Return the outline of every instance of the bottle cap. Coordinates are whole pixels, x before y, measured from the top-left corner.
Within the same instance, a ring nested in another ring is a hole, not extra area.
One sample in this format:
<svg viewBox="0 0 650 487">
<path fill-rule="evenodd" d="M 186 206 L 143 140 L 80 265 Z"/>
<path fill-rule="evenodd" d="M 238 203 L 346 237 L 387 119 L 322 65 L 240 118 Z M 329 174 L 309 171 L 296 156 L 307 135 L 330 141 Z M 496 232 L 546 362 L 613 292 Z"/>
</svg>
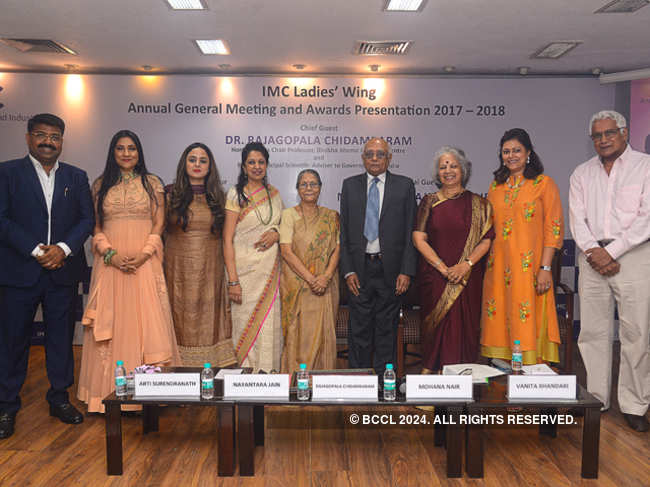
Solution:
<svg viewBox="0 0 650 487">
<path fill-rule="evenodd" d="M 520 340 L 514 340 L 514 344 L 518 345 L 520 344 Z"/>
<path fill-rule="evenodd" d="M 124 364 L 125 363 L 121 360 L 117 360 L 116 363 L 117 366 L 123 366 Z"/>
<path fill-rule="evenodd" d="M 205 363 L 204 364 L 204 368 L 211 368 L 211 363 L 207 362 Z"/>
<path fill-rule="evenodd" d="M 300 365 L 300 369 L 302 370 L 306 370 L 306 364 L 302 363 Z"/>
<path fill-rule="evenodd" d="M 389 370 L 393 370 L 393 364 L 389 363 L 387 364 L 386 365 L 386 369 Z"/>
</svg>

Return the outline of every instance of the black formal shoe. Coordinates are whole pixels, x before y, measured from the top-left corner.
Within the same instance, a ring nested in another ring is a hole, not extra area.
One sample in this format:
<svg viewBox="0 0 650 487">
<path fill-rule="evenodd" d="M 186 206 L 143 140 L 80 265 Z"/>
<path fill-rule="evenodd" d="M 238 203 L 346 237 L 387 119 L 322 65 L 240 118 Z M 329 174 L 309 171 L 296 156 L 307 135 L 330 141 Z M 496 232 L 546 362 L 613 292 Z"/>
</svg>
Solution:
<svg viewBox="0 0 650 487">
<path fill-rule="evenodd" d="M 6 413 L 2 413 L 0 416 L 0 439 L 8 438 L 13 435 L 14 431 L 15 419 L 15 414 Z"/>
<path fill-rule="evenodd" d="M 73 405 L 68 402 L 58 404 L 50 404 L 50 415 L 59 418 L 63 422 L 69 424 L 78 424 L 83 422 L 83 416 Z"/>
<path fill-rule="evenodd" d="M 638 432 L 644 432 L 648 431 L 650 425 L 648 421 L 644 415 L 636 415 L 623 413 L 624 418 L 630 427 L 634 430 Z"/>
</svg>

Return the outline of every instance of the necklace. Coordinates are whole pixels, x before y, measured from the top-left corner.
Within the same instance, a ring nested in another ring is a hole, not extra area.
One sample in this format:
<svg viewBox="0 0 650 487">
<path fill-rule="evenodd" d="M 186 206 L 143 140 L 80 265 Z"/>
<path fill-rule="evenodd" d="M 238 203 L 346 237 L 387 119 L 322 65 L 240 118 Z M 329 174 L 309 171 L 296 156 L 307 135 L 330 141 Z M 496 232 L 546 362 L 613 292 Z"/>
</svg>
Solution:
<svg viewBox="0 0 650 487">
<path fill-rule="evenodd" d="M 260 223 L 265 226 L 269 224 L 273 216 L 273 208 L 271 200 L 271 196 L 268 187 L 265 187 L 267 195 L 267 199 L 269 206 L 269 217 L 265 222 L 262 217 L 260 211 L 256 205 L 253 208 Z M 250 199 L 250 195 L 248 195 L 249 200 L 249 204 L 253 204 Z"/>
<path fill-rule="evenodd" d="M 298 206 L 300 208 L 300 212 L 303 218 L 304 225 L 305 229 L 306 232 L 307 228 L 307 215 L 303 207 L 301 202 Z M 320 209 L 318 205 L 316 205 L 316 207 L 315 218 L 312 218 L 312 221 L 317 220 L 318 220 L 319 216 Z"/>
<path fill-rule="evenodd" d="M 459 198 L 465 191 L 465 189 L 461 189 L 461 191 L 450 196 L 447 195 L 444 190 L 441 190 L 443 197 L 450 200 Z"/>
<path fill-rule="evenodd" d="M 517 177 L 512 177 L 513 181 L 512 185 L 510 182 L 510 178 L 507 179 L 506 182 L 507 187 L 513 190 L 516 190 L 520 188 L 523 184 L 525 180 L 522 176 L 519 176 L 519 180 L 517 183 Z"/>
<path fill-rule="evenodd" d="M 525 179 L 523 176 L 519 176 L 519 180 L 517 183 L 517 177 L 513 177 L 513 184 L 510 183 L 510 177 L 506 181 L 506 185 L 511 191 L 506 191 L 504 197 L 504 202 L 512 207 L 517 197 L 519 192 L 525 181 Z"/>
<path fill-rule="evenodd" d="M 136 177 L 135 171 L 131 171 L 127 173 L 120 173 L 120 182 L 128 183 Z"/>
</svg>

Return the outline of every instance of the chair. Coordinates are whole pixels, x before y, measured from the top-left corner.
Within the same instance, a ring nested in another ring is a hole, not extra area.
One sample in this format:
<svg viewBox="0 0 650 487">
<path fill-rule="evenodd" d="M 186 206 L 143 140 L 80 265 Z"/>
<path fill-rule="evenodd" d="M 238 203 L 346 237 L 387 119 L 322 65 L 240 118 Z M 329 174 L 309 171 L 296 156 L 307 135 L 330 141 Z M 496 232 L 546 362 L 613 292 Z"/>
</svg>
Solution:
<svg viewBox="0 0 650 487">
<path fill-rule="evenodd" d="M 350 317 L 348 302 L 348 290 L 347 285 L 344 279 L 340 278 L 339 288 L 340 292 L 339 301 L 339 306 L 336 319 L 335 330 L 336 341 L 337 349 L 339 345 L 347 346 L 349 335 L 349 315 Z M 348 348 L 337 351 L 337 358 L 347 359 L 348 353 Z"/>
<path fill-rule="evenodd" d="M 419 306 L 417 302 L 417 287 L 412 283 L 403 302 L 400 312 L 400 317 L 397 334 L 397 360 L 396 367 L 397 377 L 403 377 L 406 368 L 405 357 L 410 355 L 421 358 L 419 354 L 408 352 L 408 345 L 420 344 L 421 340 Z M 340 345 L 347 345 L 349 336 L 349 304 L 348 306 L 349 293 L 345 281 L 341 278 L 340 293 L 340 299 L 335 328 L 336 341 L 337 347 Z M 348 349 L 337 350 L 337 357 L 345 359 L 348 355 Z M 407 365 L 413 365 L 416 361 Z"/>
<path fill-rule="evenodd" d="M 557 306 L 563 311 L 558 313 L 558 322 L 561 342 L 560 349 L 560 361 L 559 368 L 562 373 L 569 374 L 573 373 L 574 336 L 573 331 L 574 309 L 574 291 L 567 285 L 561 282 L 561 258 L 564 252 L 561 250 L 555 252 L 552 262 L 552 277 L 557 300 L 558 296 L 564 296 L 564 303 Z"/>
<path fill-rule="evenodd" d="M 416 364 L 421 360 L 421 355 L 408 351 L 408 345 L 415 345 L 421 343 L 421 331 L 420 308 L 418 300 L 417 287 L 416 283 L 412 282 L 403 301 L 402 307 L 400 311 L 400 317 L 397 334 L 397 376 L 402 377 L 405 373 L 406 366 Z M 420 359 L 407 364 L 405 359 L 408 355 L 416 357 Z"/>
</svg>

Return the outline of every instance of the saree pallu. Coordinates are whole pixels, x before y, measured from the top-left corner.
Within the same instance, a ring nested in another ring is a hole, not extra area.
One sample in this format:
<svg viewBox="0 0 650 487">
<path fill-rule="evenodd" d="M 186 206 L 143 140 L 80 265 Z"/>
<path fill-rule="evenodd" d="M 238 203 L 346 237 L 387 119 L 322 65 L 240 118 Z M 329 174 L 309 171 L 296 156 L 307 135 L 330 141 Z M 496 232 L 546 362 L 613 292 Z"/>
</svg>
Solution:
<svg viewBox="0 0 650 487">
<path fill-rule="evenodd" d="M 267 371 L 280 369 L 282 341 L 279 288 L 280 276 L 280 262 L 279 247 L 277 243 L 264 251 L 258 251 L 254 246 L 263 233 L 271 229 L 278 229 L 283 207 L 282 201 L 277 189 L 269 185 L 268 190 L 261 188 L 249 196 L 249 201 L 243 209 L 239 207 L 235 188 L 229 190 L 225 209 L 239 212 L 233 243 L 235 251 L 235 261 L 239 280 L 242 290 L 242 304 L 231 303 L 233 338 L 238 365 Z"/>
<path fill-rule="evenodd" d="M 305 363 L 308 370 L 334 369 L 336 362 L 336 348 L 335 325 L 339 301 L 339 281 L 337 272 L 322 296 L 314 295 L 308 284 L 283 261 L 281 280 L 282 314 L 282 325 L 285 344 L 282 356 L 282 372 L 291 373 L 298 370 L 301 363 Z M 293 207 L 284 211 L 281 229 L 281 243 L 285 244 L 285 228 L 290 226 L 290 240 L 292 251 L 314 276 L 322 275 L 327 269 L 331 257 L 339 243 L 339 218 L 337 212 L 320 206 L 318 214 L 313 220 L 303 218 Z"/>
<path fill-rule="evenodd" d="M 426 371 L 436 371 L 448 364 L 474 362 L 478 356 L 479 344 L 482 285 L 485 266 L 483 258 L 475 264 L 464 278 L 464 283 L 452 284 L 421 256 L 418 267 L 417 282 L 420 300 L 423 342 L 423 367 Z M 426 232 L 429 244 L 448 267 L 463 262 L 483 239 L 494 239 L 491 218 L 491 207 L 487 200 L 466 190 L 459 198 L 445 200 L 441 193 L 429 194 L 424 197 L 418 209 L 416 231 Z"/>
</svg>

